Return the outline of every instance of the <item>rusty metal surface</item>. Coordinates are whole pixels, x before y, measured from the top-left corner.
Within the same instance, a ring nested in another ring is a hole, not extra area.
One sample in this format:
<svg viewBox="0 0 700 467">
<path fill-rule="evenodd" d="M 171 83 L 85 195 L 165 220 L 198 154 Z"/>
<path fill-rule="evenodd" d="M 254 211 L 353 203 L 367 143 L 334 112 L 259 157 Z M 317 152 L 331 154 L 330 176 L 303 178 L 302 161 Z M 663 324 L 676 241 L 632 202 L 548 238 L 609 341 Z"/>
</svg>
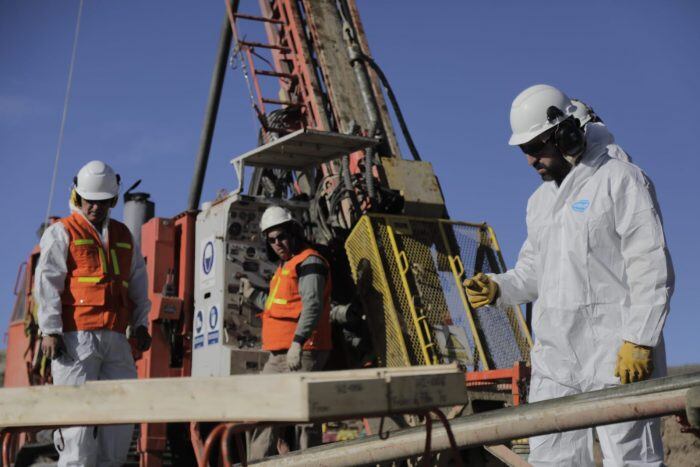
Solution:
<svg viewBox="0 0 700 467">
<path fill-rule="evenodd" d="M 389 148 L 391 155 L 401 158 L 401 153 L 394 128 L 382 90 L 382 88 L 376 74 L 370 71 L 369 76 L 372 89 L 376 98 L 377 106 L 382 125 L 386 135 Z M 346 0 L 357 37 L 362 53 L 369 57 L 372 57 L 357 6 L 355 0 Z"/>
<path fill-rule="evenodd" d="M 407 160 L 396 158 L 382 158 L 381 168 L 386 179 L 386 186 L 395 190 L 399 190 L 404 200 L 403 214 L 421 217 L 445 217 L 446 208 L 443 196 L 436 176 L 430 163 L 426 162 Z"/>
<path fill-rule="evenodd" d="M 306 11 L 306 18 L 312 35 L 314 47 L 323 76 L 324 83 L 329 95 L 331 107 L 339 130 L 343 131 L 349 128 L 351 122 L 357 122 L 366 132 L 370 127 L 370 119 L 365 108 L 360 87 L 351 64 L 346 42 L 343 37 L 343 23 L 337 10 L 335 0 L 304 0 L 303 4 Z M 385 102 L 378 87 L 373 85 L 374 100 L 379 108 L 380 118 L 386 134 L 392 153 L 397 145 L 391 126 L 387 126 L 384 122 L 389 120 Z"/>
</svg>

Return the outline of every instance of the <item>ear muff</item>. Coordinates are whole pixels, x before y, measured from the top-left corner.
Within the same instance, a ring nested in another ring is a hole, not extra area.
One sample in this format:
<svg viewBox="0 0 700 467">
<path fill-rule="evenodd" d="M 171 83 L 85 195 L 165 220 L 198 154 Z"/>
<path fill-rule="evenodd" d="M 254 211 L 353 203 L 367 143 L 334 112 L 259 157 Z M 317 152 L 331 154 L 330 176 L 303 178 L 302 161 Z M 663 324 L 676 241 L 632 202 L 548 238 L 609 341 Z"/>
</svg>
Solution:
<svg viewBox="0 0 700 467">
<path fill-rule="evenodd" d="M 571 158 L 575 159 L 582 154 L 585 149 L 585 135 L 584 130 L 580 127 L 580 123 L 574 116 L 569 116 L 556 125 L 554 136 L 554 141 L 556 146 L 565 158 Z M 550 123 L 554 123 L 560 118 L 565 117 L 565 113 L 556 106 L 550 106 L 547 110 L 547 119 Z"/>
<path fill-rule="evenodd" d="M 81 205 L 81 198 L 78 194 L 75 188 L 72 188 L 70 196 L 70 203 L 74 206 L 79 208 Z"/>
<path fill-rule="evenodd" d="M 577 157 L 581 155 L 585 148 L 585 133 L 580 127 L 577 119 L 570 117 L 558 124 L 554 134 L 554 140 L 557 147 L 564 156 Z"/>
</svg>

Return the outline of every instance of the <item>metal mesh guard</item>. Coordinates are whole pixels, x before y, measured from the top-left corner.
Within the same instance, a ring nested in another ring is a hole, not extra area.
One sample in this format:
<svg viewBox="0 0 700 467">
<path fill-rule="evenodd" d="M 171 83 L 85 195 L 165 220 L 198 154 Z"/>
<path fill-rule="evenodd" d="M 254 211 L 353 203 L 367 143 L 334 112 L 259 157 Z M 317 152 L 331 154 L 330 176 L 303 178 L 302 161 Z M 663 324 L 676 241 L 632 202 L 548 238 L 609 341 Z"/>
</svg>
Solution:
<svg viewBox="0 0 700 467">
<path fill-rule="evenodd" d="M 375 349 L 382 365 L 399 366 L 460 361 L 470 370 L 506 368 L 529 357 L 529 339 L 519 308 L 486 307 L 473 311 L 469 309 L 461 283 L 476 272 L 500 272 L 504 269 L 495 238 L 488 226 L 435 219 L 423 219 L 398 216 L 372 214 L 360 220 L 345 243 L 354 279 L 357 284 L 370 320 Z"/>
</svg>

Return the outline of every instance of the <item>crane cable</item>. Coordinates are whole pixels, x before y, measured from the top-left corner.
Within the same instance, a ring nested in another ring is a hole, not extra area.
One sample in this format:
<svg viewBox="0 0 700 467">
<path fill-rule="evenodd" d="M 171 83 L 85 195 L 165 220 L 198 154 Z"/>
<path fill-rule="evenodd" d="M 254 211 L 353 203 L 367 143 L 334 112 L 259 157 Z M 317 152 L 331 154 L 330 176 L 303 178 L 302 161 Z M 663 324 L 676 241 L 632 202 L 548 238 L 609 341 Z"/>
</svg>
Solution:
<svg viewBox="0 0 700 467">
<path fill-rule="evenodd" d="M 84 0 L 80 0 L 75 30 L 74 34 L 70 64 L 62 114 L 58 140 L 55 158 L 49 193 L 48 203 L 46 213 L 44 220 L 44 228 L 48 227 L 54 192 L 63 139 L 72 82 L 74 66 L 75 65 L 77 48 Z"/>
</svg>

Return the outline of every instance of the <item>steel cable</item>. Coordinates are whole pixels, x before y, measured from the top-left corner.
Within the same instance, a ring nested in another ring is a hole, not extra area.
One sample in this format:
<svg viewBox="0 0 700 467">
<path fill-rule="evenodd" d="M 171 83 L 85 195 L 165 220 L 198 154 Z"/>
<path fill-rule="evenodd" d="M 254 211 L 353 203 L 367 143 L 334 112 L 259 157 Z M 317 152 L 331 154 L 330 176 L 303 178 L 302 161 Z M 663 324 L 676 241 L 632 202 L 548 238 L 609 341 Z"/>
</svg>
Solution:
<svg viewBox="0 0 700 467">
<path fill-rule="evenodd" d="M 44 226 L 48 228 L 49 219 L 52 206 L 55 185 L 63 140 L 68 108 L 74 68 L 77 52 L 77 47 L 80 29 L 84 0 L 80 0 L 72 47 L 71 59 L 69 67 L 69 71 L 67 85 L 65 95 L 58 140 L 55 158 L 49 193 L 49 196 L 46 213 L 44 220 Z"/>
</svg>

